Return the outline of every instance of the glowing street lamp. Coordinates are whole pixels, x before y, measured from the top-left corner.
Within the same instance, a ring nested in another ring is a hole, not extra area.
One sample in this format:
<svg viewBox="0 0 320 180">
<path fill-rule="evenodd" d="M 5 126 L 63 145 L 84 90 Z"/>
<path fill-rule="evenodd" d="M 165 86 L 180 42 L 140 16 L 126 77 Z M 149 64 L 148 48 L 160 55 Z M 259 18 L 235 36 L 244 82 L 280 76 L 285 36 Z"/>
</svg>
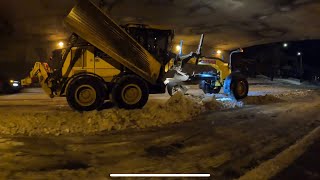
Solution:
<svg viewBox="0 0 320 180">
<path fill-rule="evenodd" d="M 299 71 L 300 75 L 300 82 L 304 81 L 303 80 L 303 63 L 302 52 L 297 52 L 297 56 L 301 58 L 299 58 L 300 62 L 300 73 Z"/>
<path fill-rule="evenodd" d="M 222 51 L 220 50 L 215 50 L 214 49 L 213 54 L 221 55 L 222 53 Z"/>
<path fill-rule="evenodd" d="M 286 48 L 288 47 L 288 43 L 283 43 L 283 47 Z"/>
<path fill-rule="evenodd" d="M 59 48 L 63 48 L 64 47 L 64 43 L 63 42 L 59 42 L 58 45 Z"/>
<path fill-rule="evenodd" d="M 181 50 L 181 46 L 179 45 L 176 46 L 176 51 L 180 51 Z"/>
<path fill-rule="evenodd" d="M 223 55 L 222 50 L 214 50 L 213 53 L 214 56 L 217 56 L 223 60 L 224 60 L 224 56 Z"/>
</svg>

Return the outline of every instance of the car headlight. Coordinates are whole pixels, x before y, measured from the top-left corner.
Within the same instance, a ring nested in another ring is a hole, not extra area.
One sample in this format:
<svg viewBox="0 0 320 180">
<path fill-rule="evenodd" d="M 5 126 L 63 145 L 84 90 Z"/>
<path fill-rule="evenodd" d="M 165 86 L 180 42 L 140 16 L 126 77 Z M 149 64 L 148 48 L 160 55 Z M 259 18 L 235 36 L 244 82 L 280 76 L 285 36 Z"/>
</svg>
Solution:
<svg viewBox="0 0 320 180">
<path fill-rule="evenodd" d="M 15 82 L 11 85 L 14 87 L 18 87 L 19 85 L 19 84 Z"/>
<path fill-rule="evenodd" d="M 19 81 L 11 80 L 10 79 L 10 83 L 12 87 L 19 87 L 20 86 L 20 82 Z"/>
</svg>

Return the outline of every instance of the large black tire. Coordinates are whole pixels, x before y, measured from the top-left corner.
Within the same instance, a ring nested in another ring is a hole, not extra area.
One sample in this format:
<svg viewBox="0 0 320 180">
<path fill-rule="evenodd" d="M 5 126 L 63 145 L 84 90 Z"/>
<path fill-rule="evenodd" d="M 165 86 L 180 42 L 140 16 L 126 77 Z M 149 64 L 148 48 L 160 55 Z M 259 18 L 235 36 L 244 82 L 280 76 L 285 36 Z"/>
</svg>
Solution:
<svg viewBox="0 0 320 180">
<path fill-rule="evenodd" d="M 170 96 L 172 96 L 176 93 L 180 91 L 183 92 L 181 85 L 180 85 L 177 83 L 171 82 L 167 84 L 167 91 Z"/>
<path fill-rule="evenodd" d="M 147 103 L 149 95 L 149 91 L 147 83 L 142 79 L 139 77 L 135 75 L 124 75 L 117 80 L 112 90 L 112 102 L 117 106 L 120 108 L 129 109 L 137 109 L 141 108 Z"/>
<path fill-rule="evenodd" d="M 106 88 L 103 81 L 95 77 L 91 76 L 80 76 L 71 81 L 67 88 L 66 95 L 67 101 L 70 107 L 77 111 L 91 111 L 100 108 L 103 104 L 107 93 L 106 92 Z"/>
<path fill-rule="evenodd" d="M 237 100 L 243 99 L 248 96 L 249 87 L 248 82 L 245 76 L 239 73 L 231 73 L 226 79 L 224 83 L 224 93 L 236 99 Z"/>
</svg>

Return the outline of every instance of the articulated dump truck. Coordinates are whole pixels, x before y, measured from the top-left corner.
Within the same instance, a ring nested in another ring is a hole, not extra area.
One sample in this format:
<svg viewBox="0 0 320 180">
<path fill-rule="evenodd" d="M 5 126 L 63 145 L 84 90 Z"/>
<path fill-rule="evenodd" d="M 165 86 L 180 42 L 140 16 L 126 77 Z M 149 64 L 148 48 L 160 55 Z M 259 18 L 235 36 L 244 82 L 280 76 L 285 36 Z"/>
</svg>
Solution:
<svg viewBox="0 0 320 180">
<path fill-rule="evenodd" d="M 141 108 L 147 103 L 149 94 L 165 93 L 164 77 L 166 66 L 172 58 L 169 48 L 174 35 L 173 30 L 162 30 L 150 28 L 143 25 L 131 25 L 119 26 L 106 14 L 91 2 L 87 0 L 79 0 L 77 4 L 68 15 L 65 20 L 66 25 L 70 28 L 73 33 L 70 38 L 66 48 L 54 52 L 51 60 L 59 64 L 57 68 L 53 69 L 46 64 L 40 62 L 36 62 L 34 67 L 30 73 L 29 77 L 22 80 L 22 85 L 30 85 L 36 76 L 44 90 L 50 97 L 61 96 L 65 96 L 69 105 L 74 109 L 78 111 L 89 111 L 97 109 L 102 106 L 105 100 L 111 100 L 114 104 L 120 108 L 130 109 Z"/>
</svg>

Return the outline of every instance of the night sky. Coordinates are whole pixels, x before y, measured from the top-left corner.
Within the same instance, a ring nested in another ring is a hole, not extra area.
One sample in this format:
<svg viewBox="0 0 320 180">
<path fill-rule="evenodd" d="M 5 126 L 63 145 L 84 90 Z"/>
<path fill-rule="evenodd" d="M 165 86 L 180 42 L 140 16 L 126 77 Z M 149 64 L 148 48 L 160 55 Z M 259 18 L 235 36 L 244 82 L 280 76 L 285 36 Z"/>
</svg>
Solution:
<svg viewBox="0 0 320 180">
<path fill-rule="evenodd" d="M 245 53 L 244 51 L 243 57 L 248 58 L 253 58 L 260 54 L 264 53 L 269 55 L 271 51 L 274 50 L 281 52 L 284 55 L 292 58 L 297 57 L 297 53 L 301 51 L 303 58 L 303 62 L 308 65 L 315 66 L 320 68 L 320 40 L 307 40 L 303 41 L 283 42 L 278 43 L 274 43 L 259 45 L 254 46 L 246 48 L 245 49 Z M 284 43 L 287 43 L 288 47 L 284 47 Z"/>
<path fill-rule="evenodd" d="M 306 40 L 308 41 L 289 42 L 288 45 L 288 50 L 286 51 L 289 56 L 293 56 L 297 55 L 297 52 L 301 52 L 302 53 L 303 61 L 306 64 L 311 66 L 315 66 L 316 68 L 320 68 L 320 40 Z"/>
<path fill-rule="evenodd" d="M 320 40 L 305 40 L 303 41 L 290 41 L 258 45 L 250 47 L 244 49 L 244 53 L 235 56 L 237 64 L 246 64 L 241 66 L 247 66 L 247 64 L 255 64 L 256 69 L 254 70 L 257 74 L 261 74 L 270 76 L 272 70 L 276 75 L 278 71 L 286 71 L 283 69 L 290 69 L 289 77 L 299 77 L 300 61 L 300 56 L 297 55 L 299 51 L 302 55 L 302 61 L 304 73 L 303 74 L 304 79 L 308 79 L 310 80 L 315 76 L 320 76 Z M 278 76 L 281 76 L 282 73 L 278 72 Z M 284 44 L 288 44 L 285 48 Z"/>
</svg>

